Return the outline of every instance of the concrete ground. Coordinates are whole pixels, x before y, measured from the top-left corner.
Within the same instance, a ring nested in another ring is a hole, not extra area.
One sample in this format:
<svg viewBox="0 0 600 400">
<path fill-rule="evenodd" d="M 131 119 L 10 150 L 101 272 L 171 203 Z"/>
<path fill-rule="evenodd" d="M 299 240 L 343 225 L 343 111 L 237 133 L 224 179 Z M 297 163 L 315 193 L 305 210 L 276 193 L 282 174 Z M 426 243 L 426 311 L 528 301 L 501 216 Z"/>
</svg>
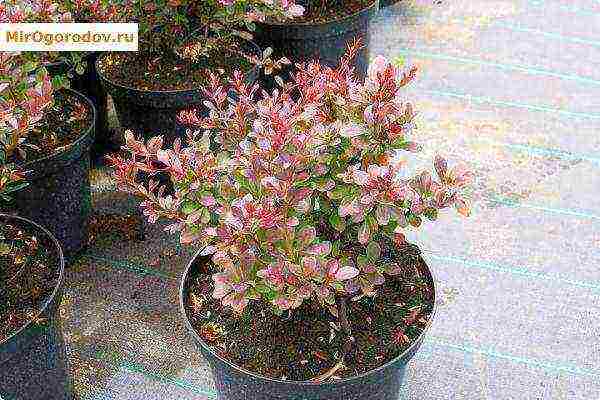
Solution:
<svg viewBox="0 0 600 400">
<path fill-rule="evenodd" d="M 596 0 L 445 0 L 436 5 L 433 0 L 406 0 L 381 12 L 372 27 L 372 53 L 420 66 L 419 79 L 406 93 L 421 113 L 417 139 L 423 143 L 428 161 L 435 152 L 469 163 L 478 174 L 475 211 L 469 220 L 446 214 L 441 222 L 410 235 L 426 252 L 426 259 L 437 277 L 440 307 L 431 331 L 421 351 L 410 364 L 401 398 L 415 400 L 470 399 L 600 400 L 600 64 L 600 2 Z M 67 289 L 61 309 L 76 389 L 81 399 L 199 399 L 216 399 L 207 365 L 194 348 L 184 328 L 178 310 L 178 280 L 192 250 L 182 249 L 157 226 L 148 226 L 146 241 L 134 241 L 106 231 L 98 236 L 89 252 L 68 271 Z M 132 213 L 136 206 L 130 197 L 116 192 L 103 169 L 92 171 L 95 212 Z"/>
</svg>

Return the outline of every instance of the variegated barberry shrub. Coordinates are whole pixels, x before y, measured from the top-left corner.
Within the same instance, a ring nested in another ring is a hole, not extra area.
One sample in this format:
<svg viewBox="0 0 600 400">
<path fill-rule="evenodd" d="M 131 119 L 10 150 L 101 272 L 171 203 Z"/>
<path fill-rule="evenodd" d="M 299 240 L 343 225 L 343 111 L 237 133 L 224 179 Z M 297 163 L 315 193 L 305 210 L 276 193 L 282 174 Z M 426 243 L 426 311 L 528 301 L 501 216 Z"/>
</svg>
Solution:
<svg viewBox="0 0 600 400">
<path fill-rule="evenodd" d="M 353 294 L 373 295 L 388 276 L 401 274 L 403 265 L 393 258 L 384 256 L 391 244 L 404 242 L 402 232 L 409 226 L 418 227 L 423 218 L 435 220 L 439 210 L 453 207 L 462 215 L 470 214 L 465 191 L 473 175 L 461 166 L 449 167 L 444 159 L 436 157 L 434 162 L 435 176 L 427 170 L 404 178 L 406 164 L 402 153 L 419 151 L 420 146 L 411 140 L 415 114 L 402 89 L 415 78 L 416 68 L 402 71 L 382 57 L 377 57 L 370 66 L 364 83 L 356 78 L 352 62 L 359 46 L 353 45 L 336 70 L 314 62 L 298 67 L 291 82 L 268 94 L 255 85 L 246 84 L 240 72 L 228 80 L 213 74 L 206 89 L 208 116 L 184 111 L 179 120 L 192 126 L 185 141 L 177 140 L 171 148 L 162 149 L 162 137 L 156 137 L 144 143 L 128 133 L 126 137 L 126 156 L 111 156 L 119 187 L 141 196 L 143 212 L 152 224 L 160 219 L 171 220 L 166 230 L 180 233 L 181 243 L 202 246 L 219 270 L 213 277 L 215 288 L 213 296 L 240 313 L 250 301 L 267 301 L 278 311 L 297 308 L 307 299 L 316 300 L 335 311 L 336 301 Z M 152 178 L 147 185 L 141 183 L 140 172 L 152 175 L 160 173 L 168 175 L 174 187 L 171 195 Z"/>
<path fill-rule="evenodd" d="M 28 135 L 38 126 L 43 117 L 45 112 L 53 103 L 53 97 L 54 89 L 46 70 L 34 61 L 29 61 L 18 53 L 6 53 L 0 52 L 0 198 L 7 201 L 9 194 L 24 186 L 22 172 L 15 167 L 13 160 L 24 160 L 27 156 L 27 150 L 32 146 L 27 140 Z"/>
<path fill-rule="evenodd" d="M 28 134 L 36 127 L 44 115 L 44 111 L 52 105 L 54 89 L 46 70 L 38 64 L 27 60 L 18 53 L 8 53 L 0 52 L 0 166 L 14 155 L 25 159 L 28 145 L 27 140 Z"/>
<path fill-rule="evenodd" d="M 0 4 L 0 23 L 65 23 L 76 22 L 73 17 L 74 7 L 68 2 L 71 0 L 8 0 Z M 40 65 L 63 62 L 70 66 L 76 73 L 83 74 L 85 68 L 85 64 L 83 58 L 84 53 L 74 52 L 25 52 L 20 55 L 29 61 Z M 67 87 L 69 84 L 66 76 L 55 76 L 55 86 Z"/>
</svg>

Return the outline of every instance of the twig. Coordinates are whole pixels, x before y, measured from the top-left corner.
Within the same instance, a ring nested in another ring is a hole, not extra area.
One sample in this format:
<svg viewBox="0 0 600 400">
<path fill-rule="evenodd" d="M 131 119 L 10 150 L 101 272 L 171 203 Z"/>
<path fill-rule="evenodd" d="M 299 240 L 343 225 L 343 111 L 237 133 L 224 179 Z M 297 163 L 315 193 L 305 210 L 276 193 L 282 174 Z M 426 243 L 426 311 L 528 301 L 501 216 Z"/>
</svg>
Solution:
<svg viewBox="0 0 600 400">
<path fill-rule="evenodd" d="M 340 360 L 335 366 L 325 373 L 316 377 L 311 380 L 314 382 L 323 382 L 335 375 L 336 372 L 345 367 L 344 362 L 343 360 Z"/>
</svg>

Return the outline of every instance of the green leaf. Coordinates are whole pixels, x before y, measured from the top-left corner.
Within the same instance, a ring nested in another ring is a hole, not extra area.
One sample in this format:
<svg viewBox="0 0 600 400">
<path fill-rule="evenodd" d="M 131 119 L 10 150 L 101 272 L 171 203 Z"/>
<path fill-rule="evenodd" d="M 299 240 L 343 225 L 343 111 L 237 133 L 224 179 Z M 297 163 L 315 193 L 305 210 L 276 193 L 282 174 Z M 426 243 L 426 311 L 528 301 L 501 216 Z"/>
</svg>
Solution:
<svg viewBox="0 0 600 400">
<path fill-rule="evenodd" d="M 346 229 L 346 225 L 344 221 L 339 215 L 337 212 L 336 212 L 329 214 L 329 222 L 333 228 L 340 232 L 342 232 Z"/>
<path fill-rule="evenodd" d="M 261 298 L 261 294 L 255 289 L 251 289 L 253 288 L 246 290 L 245 296 L 247 299 L 256 300 L 260 300 Z"/>
<path fill-rule="evenodd" d="M 278 296 L 278 295 L 277 291 L 271 289 L 267 292 L 262 295 L 269 301 L 271 301 L 277 298 Z"/>
<path fill-rule="evenodd" d="M 341 246 L 342 245 L 340 240 L 337 240 L 332 243 L 332 247 L 331 254 L 333 257 L 338 257 L 339 255 L 340 250 Z"/>
<path fill-rule="evenodd" d="M 182 207 L 182 212 L 186 214 L 190 214 L 196 211 L 202 207 L 200 205 L 196 203 L 191 201 L 188 201 L 184 203 Z"/>
<path fill-rule="evenodd" d="M 371 262 L 373 262 L 379 259 L 381 253 L 381 249 L 378 243 L 371 241 L 367 246 L 367 256 Z"/>
<path fill-rule="evenodd" d="M 371 215 L 367 215 L 365 218 L 365 222 L 368 224 L 370 232 L 373 234 L 377 232 L 379 228 L 379 226 L 376 219 Z"/>
<path fill-rule="evenodd" d="M 271 289 L 266 285 L 262 283 L 258 283 L 255 287 L 254 289 L 258 292 L 264 294 L 265 294 L 271 291 Z"/>
<path fill-rule="evenodd" d="M 424 213 L 425 215 L 429 220 L 434 221 L 437 219 L 438 215 L 438 210 L 435 208 L 428 208 Z"/>
<path fill-rule="evenodd" d="M 336 200 L 341 199 L 345 197 L 350 194 L 350 189 L 346 186 L 338 186 L 330 192 L 330 198 Z"/>
<path fill-rule="evenodd" d="M 369 262 L 368 257 L 364 255 L 360 255 L 358 256 L 357 257 L 357 262 L 360 267 L 362 267 L 368 264 Z"/>
</svg>

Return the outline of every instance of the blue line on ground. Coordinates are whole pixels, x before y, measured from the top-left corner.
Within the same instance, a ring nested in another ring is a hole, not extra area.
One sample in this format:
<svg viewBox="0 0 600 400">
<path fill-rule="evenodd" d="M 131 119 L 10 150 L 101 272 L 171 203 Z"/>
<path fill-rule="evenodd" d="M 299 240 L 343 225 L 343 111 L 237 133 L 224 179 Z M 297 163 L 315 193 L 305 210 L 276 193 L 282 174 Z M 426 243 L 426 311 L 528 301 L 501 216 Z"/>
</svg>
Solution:
<svg viewBox="0 0 600 400">
<path fill-rule="evenodd" d="M 397 51 L 401 54 L 435 59 L 474 65 L 485 66 L 506 70 L 520 71 L 528 74 L 552 76 L 557 78 L 595 85 L 600 85 L 600 80 L 573 75 L 560 73 L 549 70 L 542 69 L 520 65 L 512 64 L 499 63 L 488 61 L 458 57 L 450 55 L 442 54 L 433 52 L 428 49 L 423 49 L 417 48 L 415 49 L 407 49 Z"/>
<path fill-rule="evenodd" d="M 569 117 L 578 118 L 600 120 L 600 114 L 577 112 L 553 108 L 551 107 L 509 101 L 497 100 L 488 97 L 478 96 L 474 96 L 469 94 L 453 92 L 444 90 L 440 90 L 417 88 L 419 91 L 435 95 L 449 97 L 457 98 L 478 103 L 484 103 L 507 107 L 521 108 L 530 110 L 557 114 Z"/>
<path fill-rule="evenodd" d="M 449 343 L 442 339 L 434 336 L 431 336 L 426 342 L 447 348 L 450 348 L 462 351 L 468 353 L 479 353 L 487 355 L 494 358 L 503 359 L 513 362 L 554 371 L 600 378 L 600 371 L 592 370 L 578 367 L 578 366 L 570 364 L 559 364 L 523 357 L 516 356 L 509 354 L 498 352 L 491 348 L 477 348 L 472 346 Z"/>
<path fill-rule="evenodd" d="M 556 208 L 538 205 L 519 202 L 514 201 L 509 199 L 504 199 L 496 197 L 488 197 L 490 198 L 485 198 L 485 200 L 513 207 L 527 208 L 542 211 L 554 213 L 574 216 L 596 220 L 600 220 L 600 216 L 582 211 L 570 209 Z"/>
<path fill-rule="evenodd" d="M 530 33 L 539 35 L 563 41 L 567 41 L 575 43 L 590 45 L 596 47 L 600 47 L 600 41 L 598 41 L 576 37 L 568 35 L 559 34 L 551 32 L 547 32 L 542 30 L 524 27 L 516 25 L 509 24 L 505 22 L 501 21 L 496 21 L 491 25 L 501 27 L 519 32 Z"/>
<path fill-rule="evenodd" d="M 458 263 L 468 267 L 507 273 L 550 281 L 558 282 L 592 290 L 600 293 L 600 283 L 582 281 L 568 278 L 558 275 L 553 275 L 541 272 L 535 272 L 523 267 L 507 266 L 485 262 L 477 261 L 450 256 L 443 256 L 432 254 L 427 251 L 427 256 L 435 260 L 441 261 Z"/>
<path fill-rule="evenodd" d="M 416 358 L 426 358 L 434 354 L 433 347 L 441 347 L 460 351 L 469 354 L 483 354 L 493 358 L 506 360 L 511 362 L 558 372 L 576 375 L 591 376 L 589 377 L 600 378 L 600 371 L 583 368 L 571 364 L 565 363 L 560 364 L 499 352 L 490 347 L 486 348 L 470 346 L 470 345 L 452 343 L 443 338 L 429 335 L 425 338 L 423 351 L 417 353 Z M 214 390 L 195 385 L 185 380 L 177 378 L 165 376 L 148 370 L 143 366 L 129 361 L 122 361 L 119 365 L 120 368 L 133 373 L 139 373 L 152 380 L 169 384 L 188 390 L 193 393 L 205 396 L 209 399 L 214 399 L 218 396 Z"/>
<path fill-rule="evenodd" d="M 568 152 L 560 149 L 545 148 L 523 144 L 506 143 L 487 138 L 477 138 L 477 140 L 488 142 L 492 145 L 506 147 L 514 150 L 523 151 L 532 154 L 536 154 L 574 160 L 584 160 L 600 166 L 600 157 L 595 157 L 587 155 Z"/>
</svg>

